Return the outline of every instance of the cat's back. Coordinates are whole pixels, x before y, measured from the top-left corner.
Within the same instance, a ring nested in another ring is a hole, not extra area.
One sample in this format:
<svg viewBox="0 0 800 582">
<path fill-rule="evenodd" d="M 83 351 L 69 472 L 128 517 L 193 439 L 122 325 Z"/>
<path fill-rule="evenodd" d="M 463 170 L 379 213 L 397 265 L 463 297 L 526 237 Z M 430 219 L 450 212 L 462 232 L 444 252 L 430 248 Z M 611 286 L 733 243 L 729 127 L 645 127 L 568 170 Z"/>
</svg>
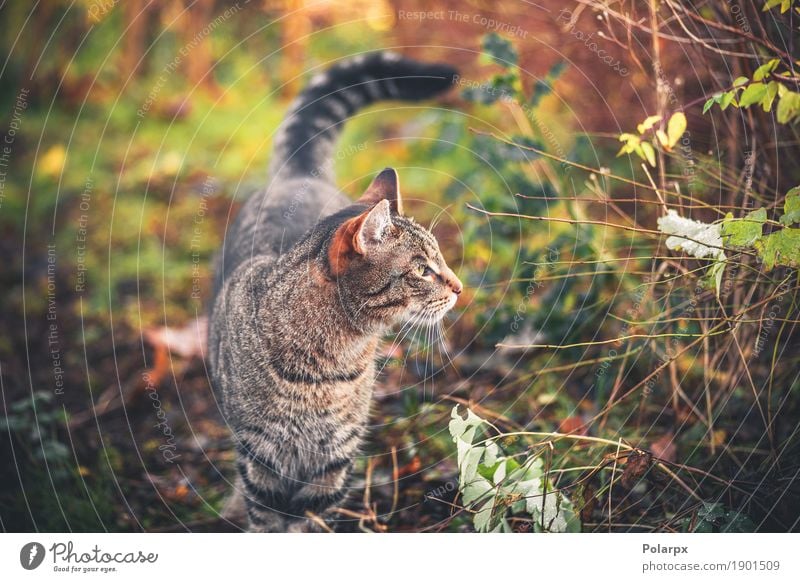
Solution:
<svg viewBox="0 0 800 582">
<path fill-rule="evenodd" d="M 224 283 L 236 269 L 249 260 L 259 258 L 259 264 L 263 267 L 274 265 L 277 259 L 292 247 L 322 219 L 346 207 L 350 202 L 335 186 L 322 180 L 307 178 L 295 178 L 287 180 L 272 182 L 263 195 L 250 196 L 226 232 L 215 275 L 214 296 L 221 291 Z"/>
</svg>

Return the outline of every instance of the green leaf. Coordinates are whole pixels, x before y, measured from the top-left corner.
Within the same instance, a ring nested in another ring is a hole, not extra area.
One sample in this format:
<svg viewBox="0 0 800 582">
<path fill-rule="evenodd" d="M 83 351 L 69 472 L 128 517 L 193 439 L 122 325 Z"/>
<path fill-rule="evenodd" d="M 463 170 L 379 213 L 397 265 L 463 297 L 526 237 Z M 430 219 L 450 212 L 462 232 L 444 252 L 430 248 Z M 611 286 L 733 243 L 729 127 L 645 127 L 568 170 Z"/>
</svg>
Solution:
<svg viewBox="0 0 800 582">
<path fill-rule="evenodd" d="M 720 100 L 720 106 L 723 111 L 733 102 L 735 94 L 733 91 L 728 91 L 730 92 L 723 93 Z"/>
<path fill-rule="evenodd" d="M 739 103 L 740 107 L 748 107 L 753 104 L 761 101 L 765 96 L 767 92 L 767 86 L 763 83 L 755 83 L 750 85 L 744 90 L 739 98 Z"/>
<path fill-rule="evenodd" d="M 736 247 L 747 247 L 752 246 L 755 242 L 761 238 L 763 225 L 768 215 L 763 207 L 750 213 L 741 219 L 734 219 L 730 213 L 726 217 L 722 225 L 721 234 L 726 245 Z"/>
<path fill-rule="evenodd" d="M 668 142 L 668 146 L 670 149 L 675 146 L 686 130 L 687 126 L 687 121 L 683 112 L 677 112 L 671 116 L 668 122 L 667 132 Z"/>
<path fill-rule="evenodd" d="M 478 469 L 478 475 L 486 479 L 491 481 L 495 471 L 496 471 L 498 466 L 503 463 L 503 461 L 497 462 L 491 464 L 487 463 L 484 456 L 484 460 L 479 464 Z"/>
<path fill-rule="evenodd" d="M 468 87 L 462 91 L 462 95 L 466 100 L 487 105 L 503 99 L 519 99 L 519 79 L 516 71 L 510 71 L 505 73 L 493 75 L 488 83 L 483 83 L 476 87 Z"/>
<path fill-rule="evenodd" d="M 724 515 L 724 507 L 722 503 L 713 503 L 703 502 L 703 507 L 698 512 L 698 518 L 708 521 L 713 521 L 722 518 Z"/>
<path fill-rule="evenodd" d="M 780 98 L 776 111 L 777 121 L 783 124 L 787 123 L 790 121 L 800 113 L 800 93 L 786 91 Z"/>
<path fill-rule="evenodd" d="M 483 508 L 482 508 L 474 515 L 473 522 L 476 531 L 483 533 L 488 532 L 491 528 L 492 511 L 494 507 L 494 503 L 486 503 Z"/>
<path fill-rule="evenodd" d="M 488 54 L 492 61 L 499 65 L 507 68 L 518 65 L 518 55 L 512 44 L 509 40 L 502 37 L 498 34 L 493 32 L 483 37 L 483 50 Z"/>
<path fill-rule="evenodd" d="M 732 533 L 737 532 L 739 533 L 755 531 L 755 525 L 749 517 L 739 511 L 727 510 L 723 504 L 719 503 L 710 503 L 704 502 L 702 507 L 697 513 L 697 518 L 692 531 L 696 533 L 710 533 L 715 531 Z M 684 530 L 689 531 L 694 520 L 691 517 L 684 520 L 683 525 Z"/>
<path fill-rule="evenodd" d="M 662 119 L 662 117 L 658 115 L 653 115 L 655 116 L 650 116 L 646 118 L 643 122 L 637 125 L 637 129 L 640 134 L 642 134 L 653 127 L 654 125 Z"/>
<path fill-rule="evenodd" d="M 492 480 L 495 485 L 498 485 L 502 483 L 506 476 L 506 471 L 507 467 L 505 462 L 501 462 L 497 464 L 497 468 L 494 472 Z"/>
<path fill-rule="evenodd" d="M 738 511 L 726 511 L 722 519 L 723 523 L 720 527 L 720 533 L 751 533 L 756 531 L 756 526 L 750 517 Z"/>
<path fill-rule="evenodd" d="M 528 500 L 528 510 L 539 526 L 539 531 L 547 531 L 555 533 L 580 532 L 580 521 L 570 500 L 561 493 L 557 491 L 548 490 L 546 495 L 540 492 Z"/>
<path fill-rule="evenodd" d="M 66 445 L 58 441 L 51 440 L 41 441 L 41 447 L 36 449 L 34 452 L 34 458 L 45 460 L 51 463 L 69 458 L 70 456 L 70 451 Z"/>
<path fill-rule="evenodd" d="M 781 223 L 787 226 L 796 223 L 800 223 L 800 186 L 796 186 L 788 191 L 784 203 L 784 213 L 779 219 Z"/>
<path fill-rule="evenodd" d="M 653 167 L 657 166 L 656 165 L 655 151 L 652 145 L 648 142 L 641 142 L 640 147 L 641 150 L 640 155 L 642 157 Z"/>
<path fill-rule="evenodd" d="M 454 441 L 459 440 L 465 441 L 467 444 L 471 444 L 477 427 L 484 423 L 483 419 L 474 414 L 469 408 L 466 408 L 467 417 L 463 419 L 458 411 L 457 405 L 451 410 L 451 420 L 449 424 L 449 430 Z"/>
<path fill-rule="evenodd" d="M 478 475 L 479 464 L 485 448 L 481 446 L 473 446 L 460 439 L 456 440 L 458 465 L 463 483 L 471 483 Z"/>
<path fill-rule="evenodd" d="M 775 70 L 775 69 L 779 63 L 779 59 L 773 59 L 757 68 L 753 76 L 753 81 L 761 81 L 770 73 Z"/>
<path fill-rule="evenodd" d="M 489 466 L 493 466 L 497 463 L 500 458 L 500 449 L 494 441 L 489 441 L 484 445 L 485 451 L 483 460 L 483 464 Z"/>
<path fill-rule="evenodd" d="M 531 107 L 537 107 L 541 99 L 551 93 L 553 85 L 560 77 L 567 66 L 566 61 L 556 61 L 551 67 L 546 76 L 542 79 L 537 79 L 533 84 L 530 102 Z"/>
<path fill-rule="evenodd" d="M 27 397 L 22 398 L 13 403 L 10 407 L 12 412 L 19 413 L 29 410 L 34 408 L 34 400 Z"/>
<path fill-rule="evenodd" d="M 705 114 L 712 107 L 715 102 L 715 101 L 714 97 L 708 99 L 705 103 L 703 107 L 702 113 Z"/>
<path fill-rule="evenodd" d="M 509 474 L 509 478 L 516 481 L 523 481 L 540 479 L 543 475 L 543 460 L 539 457 L 527 459 L 523 464 L 515 469 Z"/>
<path fill-rule="evenodd" d="M 465 100 L 473 103 L 477 103 L 485 105 L 489 105 L 497 101 L 501 97 L 489 87 L 482 85 L 478 87 L 469 87 L 464 89 L 461 94 Z"/>
<path fill-rule="evenodd" d="M 765 269 L 768 271 L 772 270 L 775 266 L 787 266 L 797 268 L 800 264 L 800 229 L 794 228 L 785 228 L 764 237 L 754 244 L 759 253 L 763 261 Z"/>
<path fill-rule="evenodd" d="M 639 150 L 640 138 L 634 134 L 624 133 L 619 136 L 618 140 L 625 143 L 620 150 L 617 155 L 618 156 L 625 154 L 629 154 Z"/>
<path fill-rule="evenodd" d="M 0 417 L 0 431 L 5 432 L 9 431 L 16 432 L 21 432 L 27 428 L 29 424 L 26 418 L 10 415 L 8 416 Z"/>
<path fill-rule="evenodd" d="M 465 505 L 471 504 L 482 499 L 486 499 L 493 489 L 492 483 L 485 479 L 477 479 L 462 487 L 462 500 Z"/>
<path fill-rule="evenodd" d="M 504 456 L 499 446 L 492 440 L 479 444 L 471 444 L 472 440 L 485 421 L 467 409 L 466 418 L 461 415 L 456 406 L 451 413 L 450 432 L 457 444 L 459 463 L 459 489 L 464 506 L 473 511 L 473 525 L 478 532 L 510 532 L 511 528 L 507 518 L 507 514 L 522 514 L 533 519 L 535 531 L 570 532 L 581 531 L 581 522 L 569 498 L 561 492 L 554 490 L 553 485 L 544 474 L 544 463 L 542 457 L 530 456 L 519 462 L 513 458 Z"/>
<path fill-rule="evenodd" d="M 767 84 L 767 90 L 766 94 L 762 100 L 762 109 L 766 112 L 770 112 L 775 98 L 778 92 L 779 87 L 779 83 L 773 81 Z"/>
<path fill-rule="evenodd" d="M 735 79 L 733 83 L 733 87 L 737 87 L 745 85 L 749 80 L 747 77 L 741 76 Z"/>
<path fill-rule="evenodd" d="M 709 269 L 708 275 L 711 280 L 712 281 L 716 296 L 719 297 L 724 271 L 726 264 L 724 257 L 719 257 Z"/>
</svg>

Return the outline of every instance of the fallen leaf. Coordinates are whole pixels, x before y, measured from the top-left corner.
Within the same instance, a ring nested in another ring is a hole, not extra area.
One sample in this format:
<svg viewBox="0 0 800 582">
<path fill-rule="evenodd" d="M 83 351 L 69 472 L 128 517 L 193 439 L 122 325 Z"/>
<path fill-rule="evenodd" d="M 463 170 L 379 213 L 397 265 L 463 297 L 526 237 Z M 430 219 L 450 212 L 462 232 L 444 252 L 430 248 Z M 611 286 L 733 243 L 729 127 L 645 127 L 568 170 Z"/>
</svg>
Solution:
<svg viewBox="0 0 800 582">
<path fill-rule="evenodd" d="M 200 317 L 193 320 L 182 328 L 162 327 L 144 331 L 144 336 L 154 349 L 153 367 L 148 371 L 147 384 L 157 387 L 170 376 L 172 363 L 171 356 L 175 355 L 187 359 L 194 357 L 203 357 L 207 333 L 207 317 Z"/>
<path fill-rule="evenodd" d="M 650 450 L 654 456 L 663 461 L 670 462 L 674 462 L 676 458 L 676 448 L 674 442 L 675 438 L 672 433 L 666 433 L 651 444 Z"/>
<path fill-rule="evenodd" d="M 400 468 L 398 472 L 398 476 L 408 475 L 416 473 L 421 469 L 422 465 L 420 460 L 418 456 L 414 456 L 410 463 Z"/>
<path fill-rule="evenodd" d="M 536 401 L 539 405 L 544 406 L 552 405 L 557 402 L 558 398 L 556 394 L 548 393 L 542 393 L 537 397 Z"/>
<path fill-rule="evenodd" d="M 652 464 L 653 457 L 650 452 L 638 449 L 634 449 L 628 456 L 620 483 L 625 489 L 631 489 L 642 476 L 648 471 Z"/>
<path fill-rule="evenodd" d="M 561 421 L 558 428 L 558 432 L 563 433 L 572 433 L 582 435 L 586 434 L 587 428 L 585 421 L 581 416 L 570 416 Z"/>
<path fill-rule="evenodd" d="M 38 160 L 37 169 L 39 173 L 47 177 L 56 178 L 62 172 L 66 159 L 66 150 L 63 145 L 58 144 L 49 148 Z"/>
<path fill-rule="evenodd" d="M 145 336 L 154 348 L 163 347 L 170 353 L 184 358 L 203 357 L 207 333 L 207 317 L 199 317 L 181 328 L 163 327 L 145 331 Z"/>
<path fill-rule="evenodd" d="M 179 500 L 183 499 L 187 496 L 189 492 L 189 488 L 184 484 L 179 484 L 174 491 L 173 497 Z"/>
</svg>

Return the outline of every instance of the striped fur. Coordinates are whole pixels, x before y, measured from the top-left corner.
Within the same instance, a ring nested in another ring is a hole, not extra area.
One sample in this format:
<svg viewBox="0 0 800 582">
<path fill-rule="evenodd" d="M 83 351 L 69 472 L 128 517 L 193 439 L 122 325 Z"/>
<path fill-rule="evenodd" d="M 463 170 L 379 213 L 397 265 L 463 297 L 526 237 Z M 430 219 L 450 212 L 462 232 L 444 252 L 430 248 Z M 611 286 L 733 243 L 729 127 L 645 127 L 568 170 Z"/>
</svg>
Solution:
<svg viewBox="0 0 800 582">
<path fill-rule="evenodd" d="M 444 65 L 421 64 L 392 54 L 376 53 L 341 63 L 314 79 L 293 105 L 276 138 L 269 187 L 246 202 L 226 236 L 217 271 L 208 340 L 210 377 L 233 435 L 238 458 L 235 491 L 228 504 L 228 515 L 246 514 L 252 531 L 296 531 L 308 528 L 307 513 L 321 514 L 344 499 L 353 462 L 365 433 L 375 373 L 375 352 L 380 339 L 392 326 L 412 319 L 434 321 L 451 308 L 462 285 L 443 260 L 434 236 L 403 215 L 395 171 L 385 170 L 359 202 L 352 204 L 334 186 L 327 161 L 344 120 L 360 108 L 380 99 L 426 99 L 450 86 L 455 71 Z"/>
<path fill-rule="evenodd" d="M 389 52 L 380 52 L 349 59 L 314 77 L 307 88 L 294 103 L 276 137 L 274 155 L 271 164 L 271 176 L 281 177 L 285 175 L 306 174 L 319 170 L 323 178 L 333 183 L 330 160 L 336 140 L 343 127 L 343 122 L 360 109 L 378 101 L 387 100 L 414 101 L 427 98 L 450 87 L 456 71 L 447 65 L 419 63 Z"/>
</svg>

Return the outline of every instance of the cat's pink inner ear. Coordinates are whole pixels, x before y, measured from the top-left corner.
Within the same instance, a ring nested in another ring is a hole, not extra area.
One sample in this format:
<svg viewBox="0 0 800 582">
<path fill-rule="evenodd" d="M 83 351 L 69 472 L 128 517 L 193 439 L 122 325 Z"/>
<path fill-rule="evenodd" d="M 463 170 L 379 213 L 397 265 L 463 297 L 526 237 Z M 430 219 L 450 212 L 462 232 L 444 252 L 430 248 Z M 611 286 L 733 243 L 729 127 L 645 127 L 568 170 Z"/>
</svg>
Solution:
<svg viewBox="0 0 800 582">
<path fill-rule="evenodd" d="M 369 210 L 344 222 L 334 234 L 328 249 L 328 260 L 332 274 L 337 277 L 344 272 L 352 259 L 357 255 L 366 255 L 370 248 L 380 244 L 389 231 L 393 228 L 390 211 L 390 202 L 382 200 Z"/>
<path fill-rule="evenodd" d="M 357 201 L 357 203 L 370 205 L 374 205 L 383 200 L 388 200 L 394 213 L 402 215 L 403 213 L 402 200 L 399 187 L 399 178 L 397 172 L 392 168 L 385 168 L 373 181 L 361 197 Z"/>
<path fill-rule="evenodd" d="M 382 200 L 366 213 L 360 225 L 357 236 L 357 245 L 365 253 L 370 247 L 381 243 L 386 235 L 393 227 L 391 219 L 391 202 L 387 200 Z"/>
<path fill-rule="evenodd" d="M 328 249 L 328 260 L 331 272 L 334 276 L 338 276 L 342 274 L 356 254 L 364 254 L 364 250 L 360 245 L 359 235 L 363 222 L 370 213 L 366 212 L 348 220 L 340 226 L 334 234 Z"/>
</svg>

